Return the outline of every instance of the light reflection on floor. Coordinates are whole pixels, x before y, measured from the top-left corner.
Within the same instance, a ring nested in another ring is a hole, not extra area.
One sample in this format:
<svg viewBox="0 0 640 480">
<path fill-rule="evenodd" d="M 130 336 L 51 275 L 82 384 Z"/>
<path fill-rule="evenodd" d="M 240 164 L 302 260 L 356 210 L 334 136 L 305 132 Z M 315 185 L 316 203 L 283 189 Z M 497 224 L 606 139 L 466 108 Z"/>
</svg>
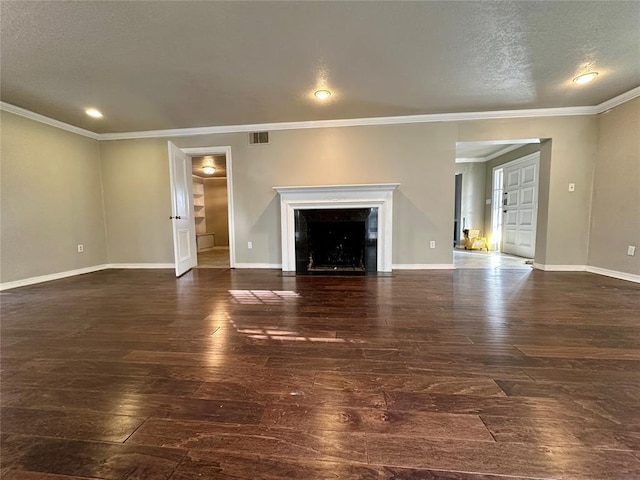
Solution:
<svg viewBox="0 0 640 480">
<path fill-rule="evenodd" d="M 453 261 L 455 269 L 526 269 L 531 270 L 533 265 L 525 263 L 531 259 L 505 254 L 498 252 L 474 251 L 454 250 L 453 255 Z"/>
<path fill-rule="evenodd" d="M 231 318 L 229 321 L 237 332 L 252 339 L 261 340 L 270 340 L 300 342 L 344 343 L 346 339 L 331 337 L 313 337 L 305 336 L 296 331 L 290 329 L 280 328 L 275 326 L 265 327 L 244 327 L 237 325 Z M 244 305 L 267 304 L 275 304 L 294 303 L 301 297 L 299 293 L 289 290 L 285 291 L 267 290 L 228 290 L 232 298 L 232 302 Z"/>
<path fill-rule="evenodd" d="M 228 290 L 233 299 L 233 303 L 246 304 L 264 304 L 283 303 L 287 300 L 295 300 L 300 297 L 299 293 L 292 291 L 256 290 Z"/>
</svg>

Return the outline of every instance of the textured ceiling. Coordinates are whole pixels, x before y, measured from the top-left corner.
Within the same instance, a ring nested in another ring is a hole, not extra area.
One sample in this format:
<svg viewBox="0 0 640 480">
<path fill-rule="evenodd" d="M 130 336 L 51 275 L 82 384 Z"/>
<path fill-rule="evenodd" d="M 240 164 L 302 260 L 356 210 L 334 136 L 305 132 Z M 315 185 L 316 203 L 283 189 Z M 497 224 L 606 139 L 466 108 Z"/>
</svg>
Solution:
<svg viewBox="0 0 640 480">
<path fill-rule="evenodd" d="M 98 133 L 209 126 L 437 113 L 595 105 L 640 85 L 640 1 L 458 2 L 177 2 L 97 1 L 70 2 L 4 1 L 0 3 L 1 100 Z M 576 74 L 595 69 L 601 73 L 594 83 L 578 87 L 570 81 Z M 322 86 L 334 91 L 332 98 L 322 105 L 311 94 Z M 84 116 L 83 109 L 90 106 L 100 108 L 106 117 L 98 121 Z"/>
</svg>

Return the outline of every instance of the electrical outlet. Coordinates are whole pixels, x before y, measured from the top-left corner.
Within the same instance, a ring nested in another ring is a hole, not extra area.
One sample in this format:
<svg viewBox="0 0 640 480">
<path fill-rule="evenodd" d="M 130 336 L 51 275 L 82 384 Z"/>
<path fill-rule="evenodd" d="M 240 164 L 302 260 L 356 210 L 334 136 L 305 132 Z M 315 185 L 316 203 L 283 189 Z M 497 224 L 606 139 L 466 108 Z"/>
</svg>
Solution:
<svg viewBox="0 0 640 480">
<path fill-rule="evenodd" d="M 436 248 L 436 242 L 432 240 L 431 242 L 430 240 L 430 248 L 432 249 Z"/>
<path fill-rule="evenodd" d="M 575 190 L 575 183 L 569 183 L 568 191 L 570 192 L 574 192 Z"/>
<path fill-rule="evenodd" d="M 632 245 L 630 245 L 628 246 L 627 255 L 632 256 L 636 255 L 635 254 L 635 249 L 636 247 Z"/>
<path fill-rule="evenodd" d="M 84 246 L 82 244 L 78 244 L 77 247 L 78 254 L 79 253 L 83 253 L 84 251 Z"/>
<path fill-rule="evenodd" d="M 250 249 L 254 248 L 253 247 L 253 245 L 251 241 L 249 241 L 248 244 L 247 248 Z"/>
</svg>

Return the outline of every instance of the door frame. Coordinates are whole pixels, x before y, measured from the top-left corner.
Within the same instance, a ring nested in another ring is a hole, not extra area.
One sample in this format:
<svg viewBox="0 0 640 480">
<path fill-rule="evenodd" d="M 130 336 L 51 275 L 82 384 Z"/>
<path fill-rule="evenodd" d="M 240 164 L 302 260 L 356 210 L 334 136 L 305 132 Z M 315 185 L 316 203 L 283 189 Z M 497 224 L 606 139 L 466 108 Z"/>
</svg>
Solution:
<svg viewBox="0 0 640 480">
<path fill-rule="evenodd" d="M 233 192 L 232 169 L 232 154 L 230 146 L 210 146 L 206 147 L 180 148 L 186 154 L 191 157 L 195 156 L 216 155 L 225 155 L 226 163 L 226 174 L 227 192 L 229 236 L 229 256 L 230 268 L 235 268 L 236 263 L 235 248 L 235 232 L 234 211 Z"/>
</svg>

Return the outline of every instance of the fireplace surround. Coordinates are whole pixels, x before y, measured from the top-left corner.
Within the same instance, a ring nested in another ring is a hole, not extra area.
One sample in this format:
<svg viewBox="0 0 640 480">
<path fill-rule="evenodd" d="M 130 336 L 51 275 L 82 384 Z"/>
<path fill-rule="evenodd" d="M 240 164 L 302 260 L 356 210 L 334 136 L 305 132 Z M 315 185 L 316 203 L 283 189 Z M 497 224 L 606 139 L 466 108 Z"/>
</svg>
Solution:
<svg viewBox="0 0 640 480">
<path fill-rule="evenodd" d="M 376 221 L 362 227 L 351 226 L 354 232 L 362 232 L 357 228 L 366 228 L 365 242 L 375 240 L 375 267 L 372 257 L 365 262 L 366 255 L 372 256 L 370 248 L 365 251 L 362 263 L 366 271 L 381 272 L 391 272 L 392 268 L 393 191 L 398 187 L 397 183 L 381 184 L 304 186 L 292 186 L 272 187 L 280 194 L 281 204 L 282 266 L 283 272 L 296 272 L 296 241 L 300 239 L 300 231 L 296 240 L 296 216 L 299 220 L 302 212 L 303 217 L 310 214 L 301 211 L 337 210 L 342 209 L 369 211 L 369 216 L 375 209 Z M 348 270 L 348 260 L 343 257 L 341 266 Z M 353 262 L 360 268 L 360 257 Z M 342 248 L 352 248 L 343 243 Z M 330 223 L 331 218 L 323 220 Z M 309 262 L 308 255 L 304 261 Z M 304 256 L 298 255 L 301 261 Z"/>
</svg>

